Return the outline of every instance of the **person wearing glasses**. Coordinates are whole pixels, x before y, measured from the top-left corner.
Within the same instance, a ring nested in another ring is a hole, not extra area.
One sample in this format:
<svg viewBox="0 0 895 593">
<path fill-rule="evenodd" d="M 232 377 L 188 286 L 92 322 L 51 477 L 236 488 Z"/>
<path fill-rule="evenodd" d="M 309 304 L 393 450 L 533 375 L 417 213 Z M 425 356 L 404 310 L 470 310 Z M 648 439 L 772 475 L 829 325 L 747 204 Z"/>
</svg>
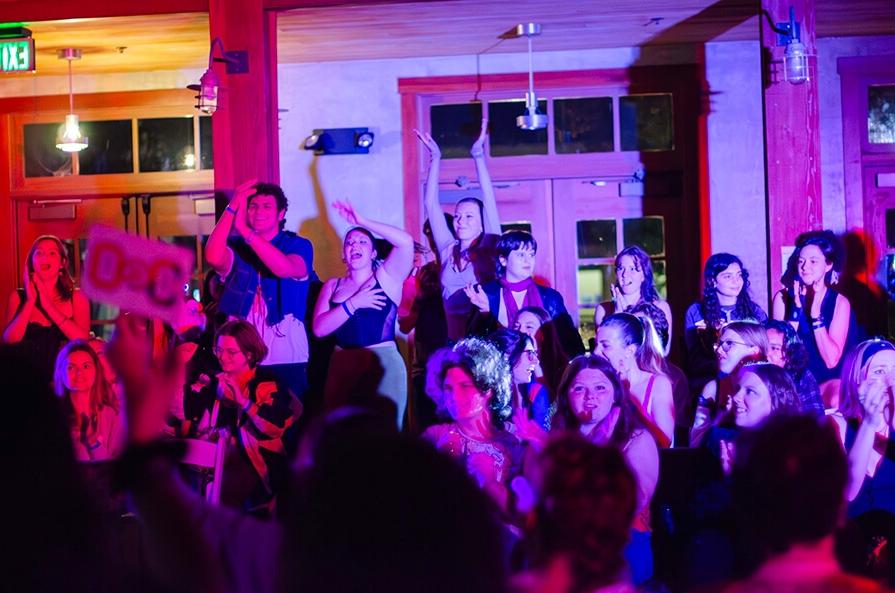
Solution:
<svg viewBox="0 0 895 593">
<path fill-rule="evenodd" d="M 718 415 L 729 408 L 730 398 L 736 390 L 732 378 L 741 365 L 750 362 L 767 360 L 769 346 L 765 327 L 759 323 L 744 321 L 735 321 L 724 326 L 714 347 L 719 371 L 716 378 L 706 383 L 698 400 L 694 423 L 690 435 L 690 446 L 698 446 L 707 430 Z"/>
<path fill-rule="evenodd" d="M 515 330 L 501 329 L 488 337 L 503 353 L 510 365 L 512 379 L 511 384 L 512 398 L 511 403 L 514 415 L 524 413 L 528 419 L 534 421 L 545 430 L 549 430 L 552 413 L 550 392 L 546 385 L 534 376 L 539 363 L 539 355 L 534 339 L 526 334 Z"/>
<path fill-rule="evenodd" d="M 282 487 L 288 471 L 287 434 L 301 414 L 301 405 L 297 398 L 277 376 L 259 364 L 267 355 L 267 348 L 254 326 L 247 321 L 236 320 L 225 323 L 215 335 L 214 352 L 220 363 L 221 370 L 197 397 L 206 398 L 210 408 L 216 399 L 221 402 L 221 412 L 218 419 L 218 426 L 229 426 L 238 443 L 237 452 L 228 456 L 222 488 L 222 502 L 249 510 L 263 510 L 272 502 L 273 498 Z"/>
</svg>

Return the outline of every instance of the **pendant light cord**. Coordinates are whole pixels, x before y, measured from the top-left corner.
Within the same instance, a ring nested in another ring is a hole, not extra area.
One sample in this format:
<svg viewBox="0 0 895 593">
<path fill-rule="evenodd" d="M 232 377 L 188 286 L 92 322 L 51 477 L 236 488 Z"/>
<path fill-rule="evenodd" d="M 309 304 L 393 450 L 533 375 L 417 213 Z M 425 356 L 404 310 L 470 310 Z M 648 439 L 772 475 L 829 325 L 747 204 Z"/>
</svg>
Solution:
<svg viewBox="0 0 895 593">
<path fill-rule="evenodd" d="M 69 113 L 72 114 L 74 113 L 73 106 L 73 93 L 72 70 L 72 61 L 69 57 L 68 62 L 68 67 L 69 89 L 69 107 L 70 105 Z"/>
<path fill-rule="evenodd" d="M 528 48 L 529 74 L 529 91 L 532 95 L 534 91 L 533 82 L 533 65 L 532 44 L 532 40 L 531 36 L 527 36 Z"/>
</svg>

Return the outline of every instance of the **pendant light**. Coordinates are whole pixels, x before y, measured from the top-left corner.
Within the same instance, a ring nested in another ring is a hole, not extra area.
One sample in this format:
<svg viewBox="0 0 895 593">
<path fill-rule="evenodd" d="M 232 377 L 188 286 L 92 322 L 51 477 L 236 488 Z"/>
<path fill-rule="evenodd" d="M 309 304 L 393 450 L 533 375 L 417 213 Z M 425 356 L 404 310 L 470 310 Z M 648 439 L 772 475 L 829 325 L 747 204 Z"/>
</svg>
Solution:
<svg viewBox="0 0 895 593">
<path fill-rule="evenodd" d="M 78 152 L 88 147 L 88 138 L 82 135 L 79 126 L 79 121 L 78 116 L 74 113 L 73 102 L 72 61 L 80 59 L 82 54 L 81 49 L 71 48 L 66 48 L 58 51 L 58 58 L 68 60 L 69 94 L 69 112 L 65 118 L 65 122 L 57 135 L 56 142 L 56 148 L 66 152 Z"/>
<path fill-rule="evenodd" d="M 529 66 L 528 70 L 529 82 L 529 89 L 525 96 L 525 105 L 526 113 L 519 115 L 516 119 L 516 124 L 518 128 L 525 130 L 539 130 L 547 127 L 548 121 L 547 115 L 538 112 L 538 100 L 534 90 L 533 79 L 533 67 L 532 38 L 541 34 L 541 25 L 536 23 L 526 23 L 524 24 L 518 24 L 515 29 L 515 36 L 518 37 L 526 36 L 528 45 L 528 58 Z"/>
</svg>

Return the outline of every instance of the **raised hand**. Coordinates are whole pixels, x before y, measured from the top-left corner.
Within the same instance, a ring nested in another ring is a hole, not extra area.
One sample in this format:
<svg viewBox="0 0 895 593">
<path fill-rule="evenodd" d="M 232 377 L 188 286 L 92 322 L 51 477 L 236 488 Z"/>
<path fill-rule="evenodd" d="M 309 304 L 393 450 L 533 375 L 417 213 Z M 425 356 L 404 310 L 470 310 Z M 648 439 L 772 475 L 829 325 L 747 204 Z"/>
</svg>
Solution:
<svg viewBox="0 0 895 593">
<path fill-rule="evenodd" d="M 720 440 L 719 444 L 720 448 L 720 459 L 722 470 L 725 475 L 730 475 L 732 470 L 735 456 L 735 443 L 732 441 Z"/>
<path fill-rule="evenodd" d="M 877 430 L 882 429 L 885 424 L 884 411 L 889 402 L 889 393 L 890 389 L 886 380 L 882 380 L 878 378 L 867 378 L 859 384 L 858 391 L 859 401 L 864 411 L 865 421 L 871 422 L 873 427 Z"/>
<path fill-rule="evenodd" d="M 123 385 L 125 393 L 128 440 L 134 443 L 146 443 L 158 438 L 168 413 L 170 401 L 176 392 L 180 392 L 182 384 L 176 356 L 173 352 L 157 363 L 153 363 L 151 355 L 152 349 L 149 333 L 145 330 L 146 320 L 137 316 L 124 314 L 116 321 L 116 331 L 107 348 L 107 356 Z"/>
<path fill-rule="evenodd" d="M 26 265 L 24 276 L 24 286 L 26 302 L 32 304 L 36 303 L 38 298 L 38 290 L 35 284 L 34 274 L 28 270 Z"/>
<path fill-rule="evenodd" d="M 252 195 L 255 191 L 255 186 L 258 182 L 255 178 L 241 184 L 235 189 L 233 198 L 231 200 L 228 207 L 235 211 L 234 216 L 234 227 L 241 236 L 245 237 L 252 231 L 249 226 L 247 217 L 248 203 L 248 196 Z"/>
<path fill-rule="evenodd" d="M 421 132 L 417 129 L 413 129 L 414 133 L 427 149 L 432 159 L 439 159 L 441 156 L 440 148 L 432 136 L 428 133 Z"/>
<path fill-rule="evenodd" d="M 487 295 L 479 284 L 470 284 L 463 288 L 465 294 L 469 299 L 471 303 L 483 312 L 487 313 L 490 312 L 490 304 Z"/>
<path fill-rule="evenodd" d="M 363 219 L 354 209 L 352 205 L 347 201 L 335 201 L 332 205 L 339 215 L 350 224 L 356 226 L 358 225 L 363 226 Z"/>
<path fill-rule="evenodd" d="M 380 310 L 385 306 L 387 297 L 384 291 L 380 288 L 376 288 L 374 283 L 367 281 L 356 293 L 346 300 L 348 307 L 353 310 L 365 308 Z"/>
<path fill-rule="evenodd" d="M 483 117 L 481 124 L 481 130 L 479 136 L 470 149 L 470 155 L 474 158 L 481 158 L 485 156 L 484 145 L 488 135 L 488 119 Z"/>
<path fill-rule="evenodd" d="M 625 312 L 636 303 L 636 300 L 639 300 L 639 295 L 632 295 L 631 297 L 627 297 L 616 284 L 611 284 L 611 297 L 616 306 L 616 311 L 621 312 Z"/>
</svg>

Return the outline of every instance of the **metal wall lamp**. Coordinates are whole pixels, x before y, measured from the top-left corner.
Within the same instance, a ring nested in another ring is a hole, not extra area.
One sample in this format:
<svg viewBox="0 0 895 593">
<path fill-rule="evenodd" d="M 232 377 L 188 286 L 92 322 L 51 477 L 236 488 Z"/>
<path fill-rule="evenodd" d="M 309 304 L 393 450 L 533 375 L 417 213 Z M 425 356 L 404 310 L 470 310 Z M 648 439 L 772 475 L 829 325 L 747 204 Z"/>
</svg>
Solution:
<svg viewBox="0 0 895 593">
<path fill-rule="evenodd" d="M 219 78 L 213 69 L 214 62 L 223 62 L 227 64 L 226 69 L 227 74 L 248 73 L 248 51 L 225 51 L 221 38 L 215 38 L 211 43 L 208 60 L 208 68 L 201 77 L 198 85 L 189 85 L 187 88 L 198 92 L 196 108 L 203 113 L 211 115 L 221 106 L 220 99 L 221 84 Z M 221 57 L 214 57 L 215 47 L 219 47 Z"/>
</svg>

